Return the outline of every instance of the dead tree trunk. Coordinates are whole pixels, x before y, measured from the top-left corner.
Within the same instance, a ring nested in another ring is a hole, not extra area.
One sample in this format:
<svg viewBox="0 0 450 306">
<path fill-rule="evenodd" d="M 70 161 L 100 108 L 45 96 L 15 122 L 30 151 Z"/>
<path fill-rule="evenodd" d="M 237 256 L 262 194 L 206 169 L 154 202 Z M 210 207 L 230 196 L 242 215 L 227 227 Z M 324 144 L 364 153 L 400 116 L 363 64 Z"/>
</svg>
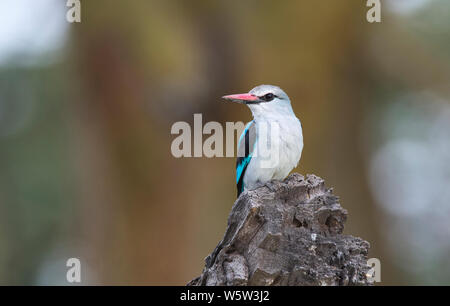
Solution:
<svg viewBox="0 0 450 306">
<path fill-rule="evenodd" d="M 368 277 L 367 259 L 369 243 L 359 238 L 342 234 L 348 212 L 340 206 L 337 196 L 332 194 L 332 190 L 325 187 L 324 180 L 314 175 L 309 175 L 305 178 L 295 172 L 283 181 L 273 181 L 255 190 L 244 192 L 235 203 L 229 216 L 227 229 L 223 239 L 206 259 L 206 265 L 201 275 L 187 284 L 192 286 L 199 285 L 371 285 L 372 281 Z"/>
</svg>

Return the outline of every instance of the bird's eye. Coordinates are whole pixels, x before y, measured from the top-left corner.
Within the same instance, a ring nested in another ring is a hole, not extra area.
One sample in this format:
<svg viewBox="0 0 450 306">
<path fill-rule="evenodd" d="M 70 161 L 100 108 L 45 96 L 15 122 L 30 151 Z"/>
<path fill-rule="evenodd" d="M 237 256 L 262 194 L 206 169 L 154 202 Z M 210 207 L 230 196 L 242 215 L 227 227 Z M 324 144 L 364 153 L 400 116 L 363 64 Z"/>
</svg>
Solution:
<svg viewBox="0 0 450 306">
<path fill-rule="evenodd" d="M 276 96 L 272 93 L 267 93 L 267 94 L 261 97 L 261 99 L 267 102 L 268 102 L 274 99 L 275 97 Z"/>
</svg>

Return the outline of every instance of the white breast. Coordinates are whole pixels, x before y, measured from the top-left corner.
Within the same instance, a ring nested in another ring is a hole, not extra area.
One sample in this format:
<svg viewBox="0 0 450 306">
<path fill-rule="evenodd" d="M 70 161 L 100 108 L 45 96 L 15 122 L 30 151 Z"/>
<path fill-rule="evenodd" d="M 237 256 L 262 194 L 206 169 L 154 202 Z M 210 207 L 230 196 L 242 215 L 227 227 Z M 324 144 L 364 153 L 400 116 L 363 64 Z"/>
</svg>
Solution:
<svg viewBox="0 0 450 306">
<path fill-rule="evenodd" d="M 302 128 L 299 120 L 294 115 L 280 118 L 273 117 L 269 119 L 256 120 L 257 144 L 254 149 L 253 156 L 246 171 L 244 179 L 244 185 L 246 189 L 253 189 L 273 179 L 277 179 L 282 180 L 289 174 L 292 169 L 296 167 L 300 159 L 303 147 L 303 141 Z M 269 138 L 267 133 L 268 127 L 270 129 Z"/>
</svg>

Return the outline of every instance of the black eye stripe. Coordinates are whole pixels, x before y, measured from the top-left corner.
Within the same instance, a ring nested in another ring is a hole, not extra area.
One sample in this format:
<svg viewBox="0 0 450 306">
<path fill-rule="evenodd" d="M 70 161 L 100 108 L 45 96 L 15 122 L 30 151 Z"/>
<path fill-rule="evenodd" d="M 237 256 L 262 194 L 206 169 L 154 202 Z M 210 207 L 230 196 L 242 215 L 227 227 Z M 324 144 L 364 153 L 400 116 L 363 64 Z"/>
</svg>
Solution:
<svg viewBox="0 0 450 306">
<path fill-rule="evenodd" d="M 271 101 L 276 97 L 278 97 L 272 93 L 268 93 L 263 96 L 259 97 L 261 100 L 268 102 Z"/>
</svg>

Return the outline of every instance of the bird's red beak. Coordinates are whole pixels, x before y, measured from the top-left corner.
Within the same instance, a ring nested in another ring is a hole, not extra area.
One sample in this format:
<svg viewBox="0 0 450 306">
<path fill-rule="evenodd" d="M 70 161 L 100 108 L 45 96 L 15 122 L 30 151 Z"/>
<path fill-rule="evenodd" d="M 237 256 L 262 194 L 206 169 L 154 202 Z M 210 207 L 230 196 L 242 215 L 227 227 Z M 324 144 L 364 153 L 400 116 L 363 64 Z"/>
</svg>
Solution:
<svg viewBox="0 0 450 306">
<path fill-rule="evenodd" d="M 245 104 L 259 101 L 259 98 L 256 96 L 246 93 L 244 94 L 236 94 L 224 96 L 222 98 L 229 101 L 241 103 Z"/>
</svg>

